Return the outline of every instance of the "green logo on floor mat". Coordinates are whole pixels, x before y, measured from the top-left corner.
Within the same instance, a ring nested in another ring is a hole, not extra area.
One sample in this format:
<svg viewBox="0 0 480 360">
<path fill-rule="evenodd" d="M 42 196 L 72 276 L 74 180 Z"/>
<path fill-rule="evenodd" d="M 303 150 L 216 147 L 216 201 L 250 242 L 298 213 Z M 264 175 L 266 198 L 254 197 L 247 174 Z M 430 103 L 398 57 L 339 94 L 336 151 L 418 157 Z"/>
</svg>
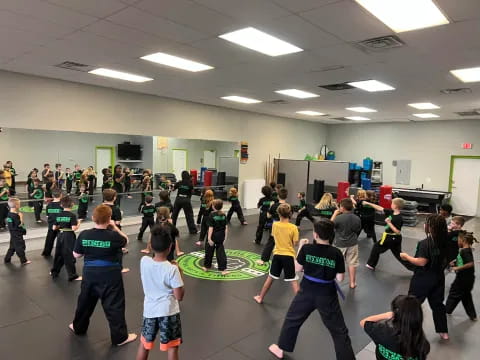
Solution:
<svg viewBox="0 0 480 360">
<path fill-rule="evenodd" d="M 180 257 L 177 261 L 180 267 L 186 275 L 196 278 L 208 280 L 230 281 L 237 280 L 246 280 L 262 276 L 268 273 L 269 267 L 268 263 L 261 265 L 256 264 L 256 260 L 260 260 L 260 255 L 246 251 L 226 249 L 227 259 L 227 269 L 230 273 L 224 276 L 217 270 L 217 264 L 214 256 L 213 267 L 207 273 L 202 270 L 204 254 L 204 251 L 193 252 Z"/>
<path fill-rule="evenodd" d="M 34 211 L 34 207 L 24 206 L 20 208 L 20 212 L 25 213 L 33 213 Z M 71 211 L 73 212 L 74 211 L 78 209 L 78 205 L 74 205 Z M 44 214 L 46 213 L 44 208 L 42 211 L 43 215 Z"/>
</svg>

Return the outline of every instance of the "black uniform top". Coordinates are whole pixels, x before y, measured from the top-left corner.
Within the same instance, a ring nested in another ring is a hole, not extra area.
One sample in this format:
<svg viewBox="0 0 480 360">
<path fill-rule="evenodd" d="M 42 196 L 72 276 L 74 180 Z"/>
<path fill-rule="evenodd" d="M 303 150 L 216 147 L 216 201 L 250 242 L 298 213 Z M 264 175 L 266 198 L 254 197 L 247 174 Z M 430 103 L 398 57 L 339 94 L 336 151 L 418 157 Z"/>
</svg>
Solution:
<svg viewBox="0 0 480 360">
<path fill-rule="evenodd" d="M 169 189 L 169 185 L 168 182 L 160 182 L 159 185 L 160 188 L 164 190 L 168 190 Z"/>
<path fill-rule="evenodd" d="M 447 238 L 446 248 L 447 254 L 447 261 L 450 262 L 456 259 L 459 251 L 458 244 L 458 240 L 459 230 L 453 230 L 448 233 Z"/>
<path fill-rule="evenodd" d="M 141 212 L 145 218 L 153 218 L 156 212 L 156 209 L 154 205 L 152 204 L 146 204 L 142 206 L 141 211 Z"/>
<path fill-rule="evenodd" d="M 121 178 L 123 174 L 119 173 L 115 173 L 113 176 L 113 183 L 111 187 L 112 188 L 118 193 L 118 194 L 123 192 L 123 186 L 121 182 L 120 183 L 120 178 Z"/>
<path fill-rule="evenodd" d="M 90 230 L 85 230 L 80 233 L 75 243 L 74 252 L 84 255 L 85 259 L 85 266 L 105 266 L 118 264 L 118 253 L 126 244 L 126 239 L 117 232 L 109 229 L 88 229 Z"/>
<path fill-rule="evenodd" d="M 9 212 L 6 220 L 8 229 L 11 235 L 23 235 L 25 231 L 22 225 L 19 214 L 17 213 Z"/>
<path fill-rule="evenodd" d="M 304 270 L 304 274 L 311 277 L 327 281 L 330 281 L 335 279 L 337 273 L 345 273 L 345 268 L 344 257 L 338 248 L 328 245 L 316 244 L 307 244 L 302 247 L 297 257 L 298 263 L 302 265 Z M 331 295 L 336 295 L 336 288 L 333 283 L 327 284 L 318 283 L 304 278 L 301 284 L 301 288 L 313 291 L 318 294 Z"/>
<path fill-rule="evenodd" d="M 32 191 L 33 196 L 31 196 L 35 199 L 43 199 L 44 197 L 44 191 L 42 185 L 39 185 L 35 187 L 34 188 Z"/>
<path fill-rule="evenodd" d="M 4 194 L 0 196 L 0 201 L 8 201 L 9 195 L 9 187 L 6 183 L 3 187 L 0 187 L 0 193 L 3 193 L 5 190 L 5 193 Z"/>
<path fill-rule="evenodd" d="M 73 173 L 73 174 L 75 181 L 80 181 L 83 171 L 81 170 L 75 170 Z"/>
<path fill-rule="evenodd" d="M 85 204 L 88 204 L 89 198 L 89 196 L 87 192 L 82 192 L 79 197 L 79 205 L 81 205 L 85 206 Z"/>
<path fill-rule="evenodd" d="M 112 220 L 116 222 L 120 222 L 122 219 L 122 214 L 120 209 L 117 205 L 105 204 L 107 205 L 111 208 L 112 212 L 111 220 Z"/>
<path fill-rule="evenodd" d="M 124 183 L 126 184 L 130 184 L 131 182 L 131 178 L 130 173 L 123 173 L 125 174 L 124 177 Z"/>
<path fill-rule="evenodd" d="M 112 186 L 112 180 L 113 180 L 111 175 L 104 175 L 103 178 L 103 187 L 104 189 L 113 187 Z"/>
<path fill-rule="evenodd" d="M 334 206 L 330 207 L 324 208 L 323 209 L 319 209 L 315 208 L 315 212 L 314 215 L 318 214 L 318 216 L 330 219 L 337 208 Z"/>
<path fill-rule="evenodd" d="M 377 360 L 389 360 L 393 359 L 404 360 L 425 360 L 425 357 L 417 357 L 414 359 L 410 358 L 406 359 L 400 354 L 400 335 L 397 329 L 393 325 L 392 320 L 383 320 L 385 321 L 373 322 L 367 321 L 365 324 L 364 329 L 376 345 L 376 356 Z"/>
<path fill-rule="evenodd" d="M 272 194 L 272 200 L 275 200 L 273 201 L 278 202 L 278 193 L 275 191 L 273 191 Z"/>
<path fill-rule="evenodd" d="M 170 212 L 170 214 L 173 210 L 173 206 L 171 202 L 172 201 L 162 202 L 164 201 L 160 201 L 155 204 L 155 209 L 158 210 L 158 208 L 162 207 L 166 207 L 169 208 Z"/>
<path fill-rule="evenodd" d="M 280 218 L 278 212 L 278 208 L 280 205 L 280 203 L 279 202 L 275 202 L 269 209 L 268 212 L 271 216 L 271 218 L 275 221 L 280 221 Z"/>
<path fill-rule="evenodd" d="M 306 200 L 304 199 L 300 199 L 299 205 L 299 209 L 301 209 L 305 207 L 306 207 Z"/>
<path fill-rule="evenodd" d="M 74 174 L 72 173 L 66 173 L 66 178 L 67 182 L 73 182 L 74 176 Z"/>
<path fill-rule="evenodd" d="M 60 180 L 60 176 L 64 173 L 61 171 L 56 170 L 54 173 L 54 176 L 55 180 Z"/>
<path fill-rule="evenodd" d="M 359 200 L 358 202 L 357 200 L 357 205 L 358 213 L 361 218 L 365 220 L 374 220 L 375 218 L 376 210 L 372 207 L 369 205 L 364 204 L 364 200 Z"/>
<path fill-rule="evenodd" d="M 239 196 L 230 196 L 228 199 L 229 202 L 231 203 L 232 207 L 240 207 L 240 203 L 238 197 Z"/>
<path fill-rule="evenodd" d="M 214 242 L 219 241 L 223 241 L 224 239 L 226 229 L 227 225 L 227 221 L 226 217 L 224 213 L 220 211 L 212 211 L 208 216 L 208 218 L 207 223 L 208 227 L 213 227 L 213 230 L 212 239 Z"/>
<path fill-rule="evenodd" d="M 179 181 L 174 186 L 174 190 L 178 190 L 178 196 L 191 198 L 193 190 L 193 185 L 190 183 Z"/>
<path fill-rule="evenodd" d="M 60 230 L 71 230 L 73 226 L 79 225 L 78 224 L 78 223 L 76 215 L 69 211 L 62 210 L 57 216 L 56 215 L 53 225 L 54 225 L 58 226 Z"/>
<path fill-rule="evenodd" d="M 27 190 L 30 196 L 31 193 L 32 194 L 35 187 L 33 179 L 30 177 L 29 176 L 26 183 L 27 187 Z"/>
<path fill-rule="evenodd" d="M 393 210 L 389 209 L 384 209 L 384 215 L 391 219 L 391 222 L 400 232 L 403 225 L 403 218 L 401 214 L 395 215 L 393 214 Z M 394 233 L 393 231 L 388 224 L 386 225 L 385 226 L 385 232 L 392 234 Z"/>
<path fill-rule="evenodd" d="M 439 250 L 436 246 L 429 250 L 427 240 L 427 239 L 419 241 L 417 245 L 415 254 L 415 258 L 423 258 L 428 259 L 428 263 L 424 267 L 416 266 L 414 270 L 415 274 L 420 273 L 439 274 L 443 275 L 443 271 L 445 266 L 445 262 L 442 258 L 440 248 Z"/>
<path fill-rule="evenodd" d="M 474 263 L 474 259 L 472 249 L 470 248 L 462 248 L 459 252 L 456 259 L 456 266 L 462 266 L 472 262 Z M 468 278 L 472 278 L 474 277 L 475 271 L 474 267 L 458 271 L 457 272 L 457 278 L 462 278 L 460 279 Z"/>
<path fill-rule="evenodd" d="M 270 206 L 273 201 L 274 200 L 270 197 L 261 197 L 257 204 L 257 208 L 259 208 L 261 212 L 267 212 L 270 207 Z"/>
<path fill-rule="evenodd" d="M 54 183 L 49 181 L 47 181 L 45 185 L 45 195 L 47 198 L 51 198 L 53 197 L 52 192 L 52 188 L 54 185 Z"/>
<path fill-rule="evenodd" d="M 46 209 L 47 219 L 49 225 L 53 225 L 57 216 L 63 211 L 63 209 L 60 204 L 60 202 L 52 202 L 47 205 Z"/>
<path fill-rule="evenodd" d="M 42 176 L 42 181 L 43 183 L 47 183 L 47 172 L 50 173 L 51 173 L 51 170 L 43 169 L 41 174 Z"/>
</svg>

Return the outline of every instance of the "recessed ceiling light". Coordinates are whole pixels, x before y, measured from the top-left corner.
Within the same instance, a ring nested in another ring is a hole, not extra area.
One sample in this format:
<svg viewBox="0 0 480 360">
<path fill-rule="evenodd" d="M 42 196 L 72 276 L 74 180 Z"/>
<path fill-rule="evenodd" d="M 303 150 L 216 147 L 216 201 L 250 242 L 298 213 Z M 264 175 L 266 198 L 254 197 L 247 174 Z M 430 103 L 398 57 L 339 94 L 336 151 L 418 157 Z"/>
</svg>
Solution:
<svg viewBox="0 0 480 360">
<path fill-rule="evenodd" d="M 200 63 L 183 58 L 175 56 L 160 52 L 152 54 L 141 57 L 141 59 L 172 67 L 193 72 L 197 72 L 202 71 L 213 69 L 214 67 Z"/>
<path fill-rule="evenodd" d="M 129 73 L 122 72 L 110 69 L 102 68 L 98 68 L 88 72 L 88 73 L 97 75 L 107 77 L 124 80 L 139 83 L 146 82 L 154 80 L 153 78 L 150 78 L 142 76 Z"/>
<path fill-rule="evenodd" d="M 366 113 L 370 113 L 377 112 L 377 110 L 365 107 L 348 107 L 350 108 L 346 108 L 346 110 L 357 112 Z"/>
<path fill-rule="evenodd" d="M 248 104 L 261 103 L 262 101 L 250 98 L 239 96 L 224 96 L 226 97 L 222 97 L 222 99 L 230 101 L 238 102 Z"/>
<path fill-rule="evenodd" d="M 475 67 L 477 68 L 468 68 L 453 70 L 450 71 L 451 73 L 463 82 L 467 83 L 472 82 L 479 82 L 480 80 L 480 67 Z"/>
<path fill-rule="evenodd" d="M 441 25 L 448 24 L 448 20 L 432 0 L 354 0 L 358 3 L 389 27 L 397 33 Z"/>
<path fill-rule="evenodd" d="M 252 27 L 249 27 L 218 36 L 223 39 L 248 48 L 252 50 L 257 51 L 270 56 L 276 56 L 299 52 L 304 51 L 302 49 Z"/>
<path fill-rule="evenodd" d="M 355 121 L 367 121 L 372 119 L 364 117 L 358 116 L 353 116 L 351 117 L 346 117 L 344 118 L 350 120 Z"/>
<path fill-rule="evenodd" d="M 432 118 L 437 118 L 440 116 L 435 114 L 429 113 L 420 113 L 418 114 L 413 114 L 413 116 L 420 118 L 425 118 L 423 119 Z"/>
<path fill-rule="evenodd" d="M 297 111 L 296 113 L 298 114 L 310 116 L 322 116 L 326 114 L 315 111 L 308 110 L 304 110 L 302 111 Z"/>
<path fill-rule="evenodd" d="M 373 92 L 388 91 L 395 90 L 395 88 L 391 86 L 376 80 L 365 80 L 367 81 L 349 82 L 348 85 L 362 89 L 369 92 Z"/>
<path fill-rule="evenodd" d="M 412 104 L 408 104 L 408 106 L 418 109 L 423 110 L 435 109 L 439 109 L 440 107 L 432 103 L 410 103 Z"/>
<path fill-rule="evenodd" d="M 297 98 L 304 99 L 309 98 L 318 97 L 319 95 L 312 93 L 296 89 L 286 89 L 284 90 L 280 90 L 274 91 L 277 93 Z"/>
</svg>

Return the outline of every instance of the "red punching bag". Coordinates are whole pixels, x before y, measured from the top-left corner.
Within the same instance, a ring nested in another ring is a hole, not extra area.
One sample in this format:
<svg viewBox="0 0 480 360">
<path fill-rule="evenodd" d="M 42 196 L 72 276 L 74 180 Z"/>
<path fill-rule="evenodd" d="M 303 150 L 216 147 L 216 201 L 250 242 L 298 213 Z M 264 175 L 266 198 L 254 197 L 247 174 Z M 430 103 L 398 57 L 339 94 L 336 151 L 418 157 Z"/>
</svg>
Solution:
<svg viewBox="0 0 480 360">
<path fill-rule="evenodd" d="M 204 186 L 212 186 L 212 182 L 213 172 L 209 170 L 206 170 L 204 176 Z"/>
<path fill-rule="evenodd" d="M 193 169 L 191 170 L 190 171 L 190 175 L 192 179 L 192 183 L 195 187 L 197 185 L 198 175 L 197 170 Z"/>
<path fill-rule="evenodd" d="M 338 183 L 337 192 L 337 203 L 338 203 L 343 199 L 349 197 L 349 191 L 350 183 L 348 182 L 340 182 Z"/>
<path fill-rule="evenodd" d="M 388 185 L 383 185 L 380 187 L 379 198 L 379 205 L 384 208 L 389 209 L 391 208 L 392 198 L 392 186 Z"/>
</svg>

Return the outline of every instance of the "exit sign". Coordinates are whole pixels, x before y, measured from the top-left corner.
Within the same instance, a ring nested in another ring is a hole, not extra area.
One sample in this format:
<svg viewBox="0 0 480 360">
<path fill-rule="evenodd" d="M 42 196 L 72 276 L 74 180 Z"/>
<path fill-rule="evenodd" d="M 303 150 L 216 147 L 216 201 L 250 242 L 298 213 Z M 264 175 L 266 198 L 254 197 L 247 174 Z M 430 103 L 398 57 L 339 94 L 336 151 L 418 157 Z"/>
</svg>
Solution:
<svg viewBox="0 0 480 360">
<path fill-rule="evenodd" d="M 472 143 L 463 143 L 462 145 L 462 149 L 472 149 L 473 145 Z"/>
</svg>

